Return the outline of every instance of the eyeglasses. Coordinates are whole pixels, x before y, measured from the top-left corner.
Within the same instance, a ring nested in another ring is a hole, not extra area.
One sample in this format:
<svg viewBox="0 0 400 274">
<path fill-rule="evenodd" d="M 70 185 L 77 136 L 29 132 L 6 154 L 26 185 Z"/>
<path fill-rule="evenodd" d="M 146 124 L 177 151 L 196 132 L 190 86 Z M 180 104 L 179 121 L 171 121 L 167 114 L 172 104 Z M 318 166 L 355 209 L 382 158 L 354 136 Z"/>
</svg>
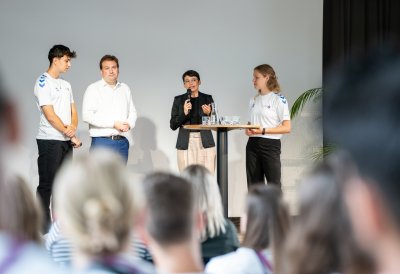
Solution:
<svg viewBox="0 0 400 274">
<path fill-rule="evenodd" d="M 184 80 L 185 85 L 186 84 L 191 83 L 197 83 L 198 81 L 198 79 L 192 79 L 188 80 Z"/>
</svg>

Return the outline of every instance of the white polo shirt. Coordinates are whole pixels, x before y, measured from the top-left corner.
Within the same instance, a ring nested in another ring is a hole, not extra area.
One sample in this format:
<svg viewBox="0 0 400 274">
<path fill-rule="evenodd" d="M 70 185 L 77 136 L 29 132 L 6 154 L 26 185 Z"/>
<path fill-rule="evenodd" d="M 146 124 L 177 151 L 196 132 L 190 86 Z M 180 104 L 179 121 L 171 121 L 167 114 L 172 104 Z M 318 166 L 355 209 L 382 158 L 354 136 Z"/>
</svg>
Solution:
<svg viewBox="0 0 400 274">
<path fill-rule="evenodd" d="M 132 130 L 135 125 L 137 117 L 136 109 L 134 105 L 130 88 L 126 84 L 118 82 L 115 87 L 109 85 L 102 79 L 90 85 L 85 92 L 83 100 L 83 112 L 82 110 L 83 121 L 89 124 L 89 132 L 91 137 L 105 137 L 115 135 L 121 135 L 127 138 L 132 146 L 133 142 L 130 131 L 121 133 L 114 126 L 115 121 L 119 121 L 128 122 Z"/>
<path fill-rule="evenodd" d="M 37 106 L 40 112 L 40 120 L 38 133 L 36 138 L 40 139 L 67 141 L 71 139 L 52 126 L 46 118 L 41 108 L 43 106 L 48 105 L 52 105 L 55 113 L 65 125 L 71 125 L 71 104 L 74 102 L 71 85 L 66 81 L 60 78 L 56 79 L 51 77 L 46 71 L 37 80 L 35 84 L 34 90 Z"/>
<path fill-rule="evenodd" d="M 284 96 L 271 92 L 269 93 L 264 95 L 259 94 L 254 97 L 250 99 L 249 110 L 249 120 L 251 124 L 259 125 L 263 128 L 273 128 L 279 126 L 285 120 L 290 120 L 290 115 L 287 101 Z M 266 135 L 258 134 L 251 137 L 260 137 L 272 139 L 281 139 L 282 134 L 264 134 Z"/>
</svg>

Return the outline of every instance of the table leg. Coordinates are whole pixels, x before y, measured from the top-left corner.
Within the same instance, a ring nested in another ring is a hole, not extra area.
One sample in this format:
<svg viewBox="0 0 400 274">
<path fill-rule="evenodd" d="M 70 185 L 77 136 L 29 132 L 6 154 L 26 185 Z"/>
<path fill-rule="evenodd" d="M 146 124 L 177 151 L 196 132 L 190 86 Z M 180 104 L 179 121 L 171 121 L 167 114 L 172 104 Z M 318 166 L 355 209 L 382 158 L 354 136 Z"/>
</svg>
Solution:
<svg viewBox="0 0 400 274">
<path fill-rule="evenodd" d="M 220 190 L 224 212 L 224 216 L 228 218 L 228 148 L 227 129 L 218 129 L 217 134 L 217 180 Z"/>
</svg>

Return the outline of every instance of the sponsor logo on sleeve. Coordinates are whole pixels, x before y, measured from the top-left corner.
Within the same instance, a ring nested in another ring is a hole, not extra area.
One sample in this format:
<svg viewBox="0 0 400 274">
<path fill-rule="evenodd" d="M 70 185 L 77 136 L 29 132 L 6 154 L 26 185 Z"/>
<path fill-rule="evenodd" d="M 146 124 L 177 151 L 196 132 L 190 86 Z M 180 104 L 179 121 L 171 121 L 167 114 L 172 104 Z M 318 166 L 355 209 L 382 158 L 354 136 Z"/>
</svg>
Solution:
<svg viewBox="0 0 400 274">
<path fill-rule="evenodd" d="M 40 82 L 38 83 L 41 88 L 43 88 L 45 86 L 46 82 L 46 77 L 45 75 L 41 75 L 38 81 Z"/>
</svg>

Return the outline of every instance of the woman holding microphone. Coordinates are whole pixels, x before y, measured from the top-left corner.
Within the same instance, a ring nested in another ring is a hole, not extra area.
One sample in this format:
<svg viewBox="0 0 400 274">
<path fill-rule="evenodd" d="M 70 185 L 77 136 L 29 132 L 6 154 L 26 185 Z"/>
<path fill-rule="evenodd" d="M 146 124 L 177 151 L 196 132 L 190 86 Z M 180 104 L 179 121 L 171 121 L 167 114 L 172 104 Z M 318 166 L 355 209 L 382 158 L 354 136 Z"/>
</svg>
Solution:
<svg viewBox="0 0 400 274">
<path fill-rule="evenodd" d="M 189 130 L 182 127 L 185 125 L 191 125 L 202 124 L 202 116 L 209 116 L 211 112 L 211 105 L 214 101 L 211 95 L 200 92 L 200 88 L 201 82 L 199 73 L 193 70 L 189 70 L 184 73 L 182 77 L 184 87 L 188 92 L 175 97 L 171 111 L 170 128 L 173 130 L 179 129 L 178 137 L 176 144 L 178 164 L 179 171 L 182 172 L 188 165 L 199 164 L 205 166 L 213 175 L 215 170 L 215 163 L 216 155 L 215 144 L 211 130 Z"/>
</svg>

